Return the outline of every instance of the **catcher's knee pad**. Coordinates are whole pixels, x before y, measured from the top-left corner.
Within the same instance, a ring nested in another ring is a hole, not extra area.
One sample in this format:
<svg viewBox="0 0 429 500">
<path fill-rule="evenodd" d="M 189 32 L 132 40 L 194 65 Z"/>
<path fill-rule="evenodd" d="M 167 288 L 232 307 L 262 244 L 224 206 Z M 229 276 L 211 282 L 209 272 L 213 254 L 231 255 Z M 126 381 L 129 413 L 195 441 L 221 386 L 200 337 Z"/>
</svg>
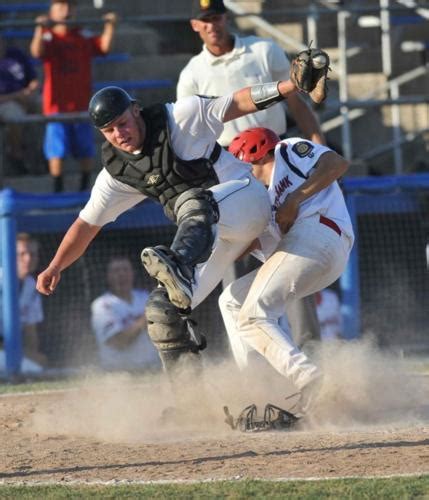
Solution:
<svg viewBox="0 0 429 500">
<path fill-rule="evenodd" d="M 163 363 L 166 369 L 173 363 L 179 359 L 183 354 L 190 353 L 196 354 L 205 347 L 205 341 L 204 337 L 199 338 L 195 334 L 190 325 L 191 321 L 188 316 L 169 301 L 168 295 L 164 287 L 159 287 L 152 291 L 146 305 L 145 312 L 148 324 L 148 333 L 152 341 L 158 350 Z"/>
<path fill-rule="evenodd" d="M 200 188 L 193 188 L 186 191 L 179 196 L 175 202 L 174 211 L 178 226 L 184 219 L 192 218 L 198 218 L 205 221 L 208 224 L 215 224 L 219 218 L 219 212 L 216 200 L 215 200 L 211 191 Z"/>
<path fill-rule="evenodd" d="M 215 238 L 215 230 L 214 225 L 218 221 L 219 215 L 218 207 L 211 191 L 206 190 L 199 188 L 192 188 L 180 195 L 175 204 L 175 215 L 178 226 L 177 232 L 171 247 L 172 250 L 181 257 L 186 264 L 194 265 L 204 262 L 209 258 Z"/>
</svg>

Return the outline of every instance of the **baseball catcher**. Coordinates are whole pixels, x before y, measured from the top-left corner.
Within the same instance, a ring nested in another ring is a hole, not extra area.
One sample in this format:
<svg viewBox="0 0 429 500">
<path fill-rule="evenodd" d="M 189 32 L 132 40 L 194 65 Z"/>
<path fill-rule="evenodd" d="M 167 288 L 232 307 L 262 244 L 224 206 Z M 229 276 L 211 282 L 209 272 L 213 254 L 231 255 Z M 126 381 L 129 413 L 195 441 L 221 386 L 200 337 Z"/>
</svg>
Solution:
<svg viewBox="0 0 429 500">
<path fill-rule="evenodd" d="M 171 103 L 142 106 L 120 87 L 106 87 L 93 94 L 89 104 L 89 113 L 92 122 L 105 139 L 102 149 L 103 166 L 92 189 L 90 199 L 68 230 L 47 268 L 38 275 L 37 290 L 47 296 L 53 293 L 61 279 L 61 273 L 80 257 L 105 224 L 112 222 L 122 213 L 148 198 L 160 203 L 169 219 L 177 225 L 177 231 L 170 247 L 159 245 L 144 248 L 141 253 L 142 262 L 150 276 L 157 280 L 161 286 L 153 290 L 146 306 L 149 335 L 158 349 L 166 372 L 180 359 L 195 361 L 204 345 L 204 339 L 193 330 L 189 315 L 221 281 L 227 269 L 264 230 L 271 219 L 271 202 L 265 187 L 251 175 L 249 166 L 224 150 L 217 142 L 224 123 L 264 109 L 287 98 L 305 85 L 310 93 L 318 84 L 315 71 L 310 79 L 304 71 L 298 87 L 290 80 L 251 85 L 221 97 L 191 96 Z"/>
<path fill-rule="evenodd" d="M 292 61 L 290 73 L 290 79 L 299 90 L 309 94 L 312 100 L 318 104 L 324 101 L 328 92 L 327 84 L 330 59 L 327 53 L 320 49 L 313 49 L 309 48 L 301 52 Z"/>
</svg>

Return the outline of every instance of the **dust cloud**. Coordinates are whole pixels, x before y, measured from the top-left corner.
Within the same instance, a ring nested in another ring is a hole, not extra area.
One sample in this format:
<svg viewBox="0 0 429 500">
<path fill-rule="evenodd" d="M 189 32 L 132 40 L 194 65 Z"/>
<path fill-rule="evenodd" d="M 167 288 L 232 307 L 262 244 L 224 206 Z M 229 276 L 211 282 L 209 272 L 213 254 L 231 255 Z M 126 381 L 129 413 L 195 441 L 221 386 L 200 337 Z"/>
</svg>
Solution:
<svg viewBox="0 0 429 500">
<path fill-rule="evenodd" d="M 378 349 L 371 335 L 358 341 L 344 342 L 337 341 L 324 343 L 317 354 L 318 362 L 324 374 L 324 380 L 313 411 L 317 417 L 312 419 L 313 424 L 325 428 L 345 428 L 367 426 L 408 425 L 412 425 L 424 418 L 427 411 L 422 405 L 428 398 L 428 378 L 411 372 L 410 362 L 391 352 Z"/>
<path fill-rule="evenodd" d="M 181 370 L 170 380 L 163 374 L 137 376 L 129 374 L 104 374 L 88 373 L 76 389 L 53 394 L 33 413 L 29 431 L 39 434 L 77 436 L 115 443 L 147 443 L 198 438 L 203 436 L 210 439 L 233 432 L 225 423 L 224 406 L 236 417 L 245 406 L 255 403 L 262 414 L 265 403 L 271 403 L 288 410 L 293 406 L 295 389 L 258 355 L 254 355 L 245 372 L 239 372 L 232 360 L 206 363 L 202 374 L 197 370 Z M 378 350 L 369 338 L 355 342 L 326 342 L 316 346 L 312 355 L 324 372 L 323 384 L 317 396 L 311 417 L 300 425 L 302 429 L 348 430 L 359 427 L 414 424 L 424 417 L 418 413 L 427 384 L 423 377 L 413 376 L 404 361 L 393 355 Z"/>
</svg>

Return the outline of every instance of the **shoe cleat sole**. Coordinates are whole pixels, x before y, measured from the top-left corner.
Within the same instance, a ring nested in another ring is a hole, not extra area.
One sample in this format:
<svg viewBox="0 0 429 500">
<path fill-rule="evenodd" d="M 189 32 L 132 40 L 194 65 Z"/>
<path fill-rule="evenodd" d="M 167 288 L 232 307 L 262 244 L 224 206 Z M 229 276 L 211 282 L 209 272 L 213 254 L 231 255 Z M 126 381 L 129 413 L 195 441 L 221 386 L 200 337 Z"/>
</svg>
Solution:
<svg viewBox="0 0 429 500">
<path fill-rule="evenodd" d="M 149 275 L 164 285 L 167 291 L 170 301 L 177 307 L 181 309 L 186 309 L 191 306 L 192 296 L 184 290 L 184 286 L 180 280 L 175 269 L 153 248 L 145 248 L 141 254 L 141 260 Z"/>
</svg>

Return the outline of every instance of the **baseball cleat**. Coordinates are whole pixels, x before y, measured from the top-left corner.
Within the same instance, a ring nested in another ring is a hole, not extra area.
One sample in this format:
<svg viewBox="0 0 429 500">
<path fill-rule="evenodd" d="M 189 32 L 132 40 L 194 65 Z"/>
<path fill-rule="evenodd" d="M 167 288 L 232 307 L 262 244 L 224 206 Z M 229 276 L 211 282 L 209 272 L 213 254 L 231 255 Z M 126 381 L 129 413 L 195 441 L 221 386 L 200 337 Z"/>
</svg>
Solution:
<svg viewBox="0 0 429 500">
<path fill-rule="evenodd" d="M 170 300 L 175 306 L 181 309 L 186 309 L 190 307 L 192 299 L 192 287 L 191 280 L 186 277 L 169 249 L 159 247 L 148 247 L 144 249 L 141 254 L 141 260 L 149 275 L 157 280 L 165 286 Z"/>
<path fill-rule="evenodd" d="M 318 376 L 305 386 L 301 390 L 299 399 L 296 405 L 293 409 L 293 414 L 300 417 L 306 416 L 310 414 L 315 407 L 317 402 L 320 395 L 321 389 L 323 382 L 323 377 L 319 374 Z"/>
</svg>

